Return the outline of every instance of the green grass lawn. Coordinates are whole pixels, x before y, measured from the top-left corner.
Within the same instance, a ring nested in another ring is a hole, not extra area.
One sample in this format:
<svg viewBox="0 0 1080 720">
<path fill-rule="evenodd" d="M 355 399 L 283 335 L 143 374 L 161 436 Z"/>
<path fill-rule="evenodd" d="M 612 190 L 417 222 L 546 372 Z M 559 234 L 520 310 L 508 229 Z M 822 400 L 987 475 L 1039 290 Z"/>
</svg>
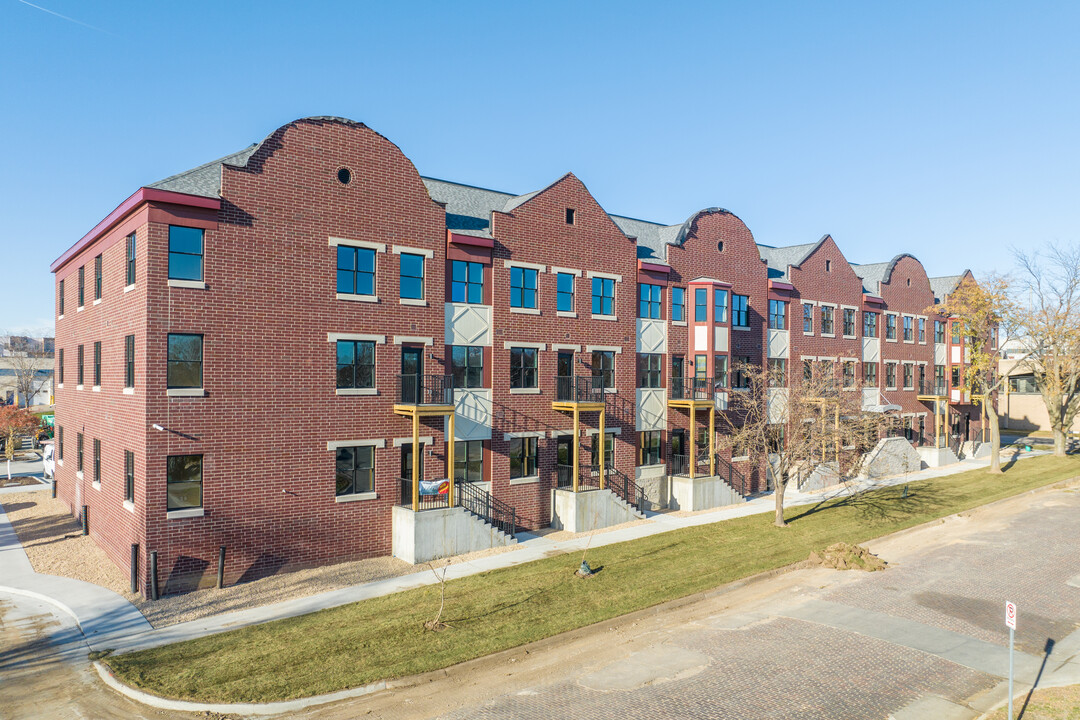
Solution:
<svg viewBox="0 0 1080 720">
<path fill-rule="evenodd" d="M 451 627 L 440 632 L 425 632 L 423 622 L 434 617 L 439 604 L 439 587 L 420 588 L 302 616 L 105 659 L 119 678 L 126 683 L 166 697 L 217 702 L 268 701 L 304 697 L 441 668 L 716 587 L 731 581 L 796 562 L 834 542 L 858 543 L 1080 474 L 1080 457 L 1044 457 L 1009 465 L 1004 475 L 992 476 L 982 469 L 910 484 L 908 499 L 901 499 L 902 487 L 892 487 L 787 510 L 788 529 L 773 528 L 771 513 L 689 528 L 590 550 L 587 560 L 601 572 L 587 581 L 574 576 L 581 554 L 563 555 L 447 582 L 444 619 Z"/>
</svg>

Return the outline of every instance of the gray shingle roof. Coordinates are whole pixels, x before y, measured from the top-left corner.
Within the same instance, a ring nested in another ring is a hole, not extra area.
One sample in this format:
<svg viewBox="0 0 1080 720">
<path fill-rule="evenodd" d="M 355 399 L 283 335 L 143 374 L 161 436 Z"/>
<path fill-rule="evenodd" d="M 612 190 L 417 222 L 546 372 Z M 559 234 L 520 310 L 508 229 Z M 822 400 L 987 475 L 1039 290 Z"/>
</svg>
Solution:
<svg viewBox="0 0 1080 720">
<path fill-rule="evenodd" d="M 496 210 L 500 211 L 516 196 L 512 194 L 425 177 L 422 179 L 432 199 L 445 205 L 447 228 L 458 233 L 490 237 L 490 225 L 491 213 Z"/>
<path fill-rule="evenodd" d="M 818 242 L 782 247 L 776 247 L 758 244 L 757 248 L 762 259 L 766 261 L 768 268 L 768 278 L 773 279 L 789 280 L 788 271 L 790 266 L 799 266 L 821 243 L 820 239 Z"/>
<path fill-rule="evenodd" d="M 929 279 L 931 288 L 935 298 L 935 303 L 940 303 L 944 301 L 947 295 L 951 293 L 956 288 L 964 274 L 960 275 L 938 277 Z"/>
<path fill-rule="evenodd" d="M 864 292 L 875 296 L 879 294 L 880 290 L 880 284 L 884 279 L 893 261 L 858 265 L 849 263 L 857 276 L 863 280 L 863 286 Z"/>
<path fill-rule="evenodd" d="M 215 198 L 220 197 L 221 185 L 221 166 L 225 164 L 243 167 L 261 143 L 255 143 L 242 150 L 189 170 L 169 177 L 146 186 L 149 188 L 158 189 L 198 196 Z"/>
</svg>

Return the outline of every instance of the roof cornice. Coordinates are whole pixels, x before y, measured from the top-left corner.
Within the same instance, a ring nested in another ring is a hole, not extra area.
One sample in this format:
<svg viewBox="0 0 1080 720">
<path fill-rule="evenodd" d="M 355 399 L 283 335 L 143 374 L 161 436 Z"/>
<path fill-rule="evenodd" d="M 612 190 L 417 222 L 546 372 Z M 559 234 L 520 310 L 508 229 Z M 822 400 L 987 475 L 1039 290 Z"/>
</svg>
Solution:
<svg viewBox="0 0 1080 720">
<path fill-rule="evenodd" d="M 210 198 L 157 189 L 142 187 L 124 201 L 85 235 L 51 264 L 50 271 L 55 273 L 70 260 L 141 205 L 153 202 L 159 202 L 208 209 L 219 210 L 221 205 L 221 198 Z"/>
</svg>

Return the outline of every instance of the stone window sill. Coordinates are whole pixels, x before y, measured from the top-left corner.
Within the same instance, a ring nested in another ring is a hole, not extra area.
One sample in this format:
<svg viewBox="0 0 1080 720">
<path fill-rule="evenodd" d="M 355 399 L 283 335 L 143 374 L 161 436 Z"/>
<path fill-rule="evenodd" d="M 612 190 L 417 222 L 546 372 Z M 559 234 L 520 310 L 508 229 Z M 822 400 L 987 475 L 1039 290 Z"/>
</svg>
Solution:
<svg viewBox="0 0 1080 720">
<path fill-rule="evenodd" d="M 540 309 L 536 308 L 525 308 L 511 307 L 510 310 L 511 313 L 533 315 L 541 315 Z"/>
<path fill-rule="evenodd" d="M 743 456 L 732 457 L 731 462 L 742 462 L 749 461 L 750 457 L 745 455 Z"/>
<path fill-rule="evenodd" d="M 205 397 L 205 389 L 201 388 L 169 388 L 166 393 L 167 397 Z"/>
<path fill-rule="evenodd" d="M 179 519 L 204 517 L 204 508 L 197 508 L 183 509 L 167 511 L 166 519 Z"/>
<path fill-rule="evenodd" d="M 510 479 L 509 484 L 512 486 L 516 485 L 533 484 L 537 484 L 540 480 L 539 476 L 527 476 L 529 477 L 514 478 Z"/>
<path fill-rule="evenodd" d="M 557 317 L 570 318 L 577 318 L 578 316 L 577 312 L 571 311 L 557 311 Z"/>
<path fill-rule="evenodd" d="M 376 492 L 366 492 L 364 493 L 359 493 L 348 495 L 335 496 L 335 503 L 345 503 L 370 500 L 378 499 L 378 496 Z"/>
<path fill-rule="evenodd" d="M 92 392 L 100 392 L 101 390 L 101 386 L 97 385 L 91 387 Z"/>
<path fill-rule="evenodd" d="M 618 317 L 614 315 L 603 315 L 593 314 L 589 317 L 594 320 L 611 321 L 616 322 L 618 321 Z"/>
<path fill-rule="evenodd" d="M 750 326 L 733 325 L 731 330 L 742 331 L 750 331 Z"/>
<path fill-rule="evenodd" d="M 78 306 L 76 311 L 78 312 L 82 312 L 84 310 L 84 306 Z"/>
<path fill-rule="evenodd" d="M 428 301 L 423 299 L 403 298 L 399 298 L 399 304 L 402 305 L 409 306 L 428 307 Z"/>
<path fill-rule="evenodd" d="M 79 470 L 77 471 L 76 472 L 76 477 L 79 481 L 80 480 L 84 479 L 84 472 L 80 470 Z"/>
<path fill-rule="evenodd" d="M 130 292 L 134 290 L 136 286 L 135 284 L 131 284 L 124 287 L 123 292 L 125 293 Z"/>
<path fill-rule="evenodd" d="M 541 392 L 539 388 L 510 388 L 508 392 L 512 395 L 516 395 L 539 394 Z"/>
<path fill-rule="evenodd" d="M 102 300 L 99 298 L 100 299 L 95 299 L 91 304 L 95 306 L 101 304 Z"/>
<path fill-rule="evenodd" d="M 122 504 L 124 509 L 134 514 L 134 503 L 128 500 L 124 500 Z"/>
<path fill-rule="evenodd" d="M 98 481 L 93 481 L 92 484 L 93 489 L 100 492 L 101 488 L 101 483 Z"/>
<path fill-rule="evenodd" d="M 59 383 L 57 386 L 58 389 L 62 389 L 64 388 L 64 384 L 63 383 Z"/>
<path fill-rule="evenodd" d="M 379 303 L 380 301 L 377 295 L 362 295 L 347 293 L 336 293 L 336 299 L 348 301 L 372 303 Z"/>
<path fill-rule="evenodd" d="M 79 385 L 76 385 L 75 389 L 79 391 L 83 390 L 84 386 L 81 384 L 77 384 Z"/>
<path fill-rule="evenodd" d="M 132 387 L 126 387 L 128 388 L 123 388 L 122 393 L 126 395 L 134 395 L 134 388 Z"/>
<path fill-rule="evenodd" d="M 206 289 L 206 283 L 203 281 L 188 280 L 172 279 L 167 280 L 168 287 L 175 288 L 202 289 Z"/>
<path fill-rule="evenodd" d="M 341 396 L 375 396 L 379 394 L 378 388 L 337 388 L 335 394 Z"/>
<path fill-rule="evenodd" d="M 687 321 L 672 321 L 672 324 L 676 326 L 687 326 Z"/>
</svg>

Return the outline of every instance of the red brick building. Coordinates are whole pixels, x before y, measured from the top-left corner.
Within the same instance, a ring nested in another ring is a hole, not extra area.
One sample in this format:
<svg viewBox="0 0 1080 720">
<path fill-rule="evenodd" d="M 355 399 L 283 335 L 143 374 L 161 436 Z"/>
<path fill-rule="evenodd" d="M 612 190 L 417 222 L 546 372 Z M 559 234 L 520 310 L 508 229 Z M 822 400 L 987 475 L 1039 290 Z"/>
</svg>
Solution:
<svg viewBox="0 0 1080 720">
<path fill-rule="evenodd" d="M 152 552 L 161 592 L 178 592 L 212 580 L 220 548 L 225 547 L 227 583 L 289 568 L 396 552 L 412 560 L 508 541 L 515 528 L 574 527 L 556 489 L 611 488 L 614 515 L 669 503 L 671 476 L 693 473 L 751 477 L 743 492 L 765 489 L 761 474 L 728 456 L 694 457 L 708 442 L 709 417 L 724 404 L 735 362 L 832 358 L 868 382 L 871 362 L 879 389 L 909 417 L 926 417 L 921 387 L 941 363 L 950 379 L 950 348 L 936 352 L 929 306 L 959 278 L 930 281 L 916 259 L 903 255 L 881 266 L 850 266 L 829 236 L 812 246 L 765 248 L 736 216 L 717 207 L 697 212 L 681 225 L 668 226 L 609 215 L 572 173 L 535 192 L 518 196 L 422 177 L 398 147 L 360 123 L 336 118 L 308 118 L 289 123 L 247 149 L 139 189 L 52 264 L 57 286 L 56 357 L 57 491 L 76 513 L 87 512 L 91 534 L 121 568 L 135 562 L 138 588 L 150 593 Z M 420 519 L 460 509 L 455 538 L 421 548 L 435 531 Z M 898 317 L 897 338 L 868 344 L 864 317 L 877 312 L 879 336 L 890 313 Z M 694 376 L 715 379 L 707 394 L 680 402 Z M 783 339 L 769 329 L 770 307 L 785 302 Z M 887 387 L 881 365 L 896 362 L 903 387 Z M 819 329 L 825 307 L 833 308 L 834 333 Z M 814 332 L 801 332 L 805 307 L 812 308 Z M 848 334 L 846 311 L 855 311 L 856 332 Z M 928 440 L 919 424 L 912 442 Z"/>
</svg>

